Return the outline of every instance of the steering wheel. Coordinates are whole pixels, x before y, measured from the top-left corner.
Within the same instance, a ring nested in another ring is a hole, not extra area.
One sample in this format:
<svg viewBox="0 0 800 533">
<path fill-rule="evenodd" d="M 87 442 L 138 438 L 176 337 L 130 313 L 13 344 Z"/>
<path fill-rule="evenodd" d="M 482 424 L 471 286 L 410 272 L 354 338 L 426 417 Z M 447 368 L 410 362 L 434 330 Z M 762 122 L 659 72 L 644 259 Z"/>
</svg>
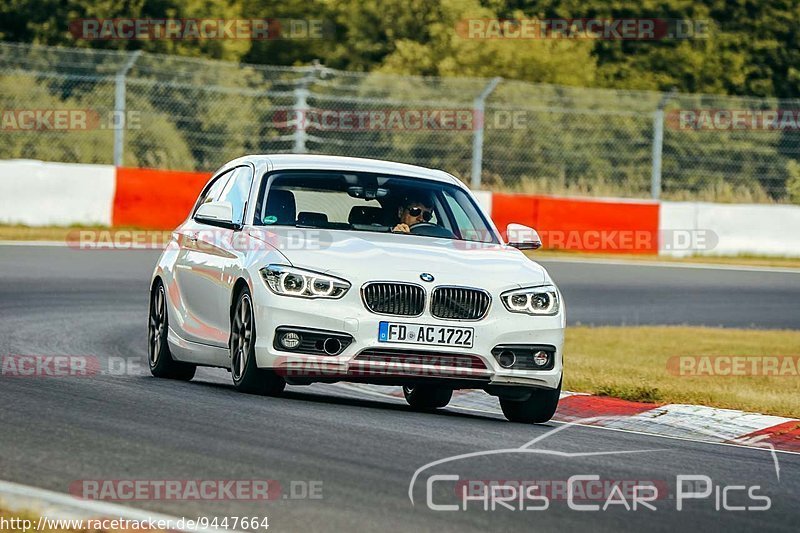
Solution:
<svg viewBox="0 0 800 533">
<path fill-rule="evenodd" d="M 410 233 L 420 233 L 420 232 L 416 230 L 420 229 L 423 230 L 423 233 L 426 228 L 438 227 L 436 224 L 428 222 L 420 222 L 411 226 L 410 227 Z"/>
<path fill-rule="evenodd" d="M 428 222 L 420 222 L 410 227 L 410 233 L 413 234 L 433 237 L 450 238 L 455 238 L 455 235 L 449 230 L 436 224 Z"/>
</svg>

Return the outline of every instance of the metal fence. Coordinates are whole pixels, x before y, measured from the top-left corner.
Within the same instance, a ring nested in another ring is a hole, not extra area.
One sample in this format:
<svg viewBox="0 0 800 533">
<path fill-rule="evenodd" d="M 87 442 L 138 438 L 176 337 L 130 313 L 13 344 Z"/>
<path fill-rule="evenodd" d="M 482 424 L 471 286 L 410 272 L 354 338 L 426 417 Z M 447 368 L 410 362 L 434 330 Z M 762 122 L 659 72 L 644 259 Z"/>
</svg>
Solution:
<svg viewBox="0 0 800 533">
<path fill-rule="evenodd" d="M 0 159 L 21 158 L 191 170 L 213 170 L 228 160 L 246 153 L 322 153 L 394 160 L 449 170 L 476 188 L 521 192 L 749 202 L 800 202 L 800 125 L 790 122 L 800 107 L 798 101 L 576 88 L 497 79 L 419 77 L 336 71 L 319 65 L 293 68 L 242 64 L 144 53 L 118 52 L 0 43 L 0 109 L 2 116 Z M 49 124 L 46 111 L 78 110 L 90 120 L 59 127 Z M 30 115 L 38 117 L 31 128 Z"/>
</svg>

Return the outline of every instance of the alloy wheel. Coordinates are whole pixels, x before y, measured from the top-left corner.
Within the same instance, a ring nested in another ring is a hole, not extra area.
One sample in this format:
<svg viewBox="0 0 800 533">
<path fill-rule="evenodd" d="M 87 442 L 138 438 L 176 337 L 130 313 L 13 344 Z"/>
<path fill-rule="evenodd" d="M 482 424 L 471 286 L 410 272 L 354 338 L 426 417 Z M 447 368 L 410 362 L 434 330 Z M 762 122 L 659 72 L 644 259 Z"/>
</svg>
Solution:
<svg viewBox="0 0 800 533">
<path fill-rule="evenodd" d="M 245 369 L 253 338 L 253 318 L 252 307 L 249 295 L 245 294 L 240 300 L 236 310 L 233 323 L 231 372 L 232 371 L 234 380 L 240 380 L 244 374 Z"/>
</svg>

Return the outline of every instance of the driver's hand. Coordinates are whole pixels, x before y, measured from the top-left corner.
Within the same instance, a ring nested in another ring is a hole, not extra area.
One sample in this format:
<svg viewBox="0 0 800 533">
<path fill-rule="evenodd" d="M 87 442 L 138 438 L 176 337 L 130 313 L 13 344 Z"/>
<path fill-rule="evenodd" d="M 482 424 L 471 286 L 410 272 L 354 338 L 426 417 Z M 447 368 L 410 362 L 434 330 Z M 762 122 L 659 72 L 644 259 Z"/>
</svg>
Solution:
<svg viewBox="0 0 800 533">
<path fill-rule="evenodd" d="M 392 232 L 410 233 L 410 227 L 406 224 L 400 223 L 402 224 L 397 224 L 392 230 Z"/>
</svg>

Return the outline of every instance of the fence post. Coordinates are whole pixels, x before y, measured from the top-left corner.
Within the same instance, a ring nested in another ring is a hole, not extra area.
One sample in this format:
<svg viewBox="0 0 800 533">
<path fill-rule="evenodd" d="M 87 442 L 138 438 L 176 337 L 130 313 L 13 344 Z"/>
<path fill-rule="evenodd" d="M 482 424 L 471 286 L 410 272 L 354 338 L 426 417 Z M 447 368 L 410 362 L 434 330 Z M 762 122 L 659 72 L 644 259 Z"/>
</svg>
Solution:
<svg viewBox="0 0 800 533">
<path fill-rule="evenodd" d="M 651 197 L 657 201 L 660 197 L 661 191 L 663 140 L 664 114 L 664 109 L 669 100 L 676 94 L 675 88 L 669 92 L 663 95 L 653 116 L 652 162 L 651 173 Z"/>
<path fill-rule="evenodd" d="M 480 94 L 475 99 L 473 103 L 473 116 L 475 127 L 473 138 L 472 155 L 471 188 L 474 190 L 479 190 L 481 186 L 482 161 L 485 117 L 484 112 L 486 99 L 502 80 L 502 77 L 495 77 L 489 81 Z"/>
<path fill-rule="evenodd" d="M 294 120 L 294 144 L 293 153 L 300 154 L 307 152 L 306 143 L 307 138 L 306 127 L 308 104 L 308 97 L 310 92 L 305 86 L 294 89 L 294 94 L 295 100 L 293 108 Z"/>
<path fill-rule="evenodd" d="M 115 79 L 114 132 L 113 155 L 113 160 L 114 166 L 119 167 L 123 166 L 124 154 L 124 130 L 126 126 L 126 78 L 128 73 L 142 52 L 141 49 L 133 52 L 126 62 L 117 73 Z"/>
</svg>

